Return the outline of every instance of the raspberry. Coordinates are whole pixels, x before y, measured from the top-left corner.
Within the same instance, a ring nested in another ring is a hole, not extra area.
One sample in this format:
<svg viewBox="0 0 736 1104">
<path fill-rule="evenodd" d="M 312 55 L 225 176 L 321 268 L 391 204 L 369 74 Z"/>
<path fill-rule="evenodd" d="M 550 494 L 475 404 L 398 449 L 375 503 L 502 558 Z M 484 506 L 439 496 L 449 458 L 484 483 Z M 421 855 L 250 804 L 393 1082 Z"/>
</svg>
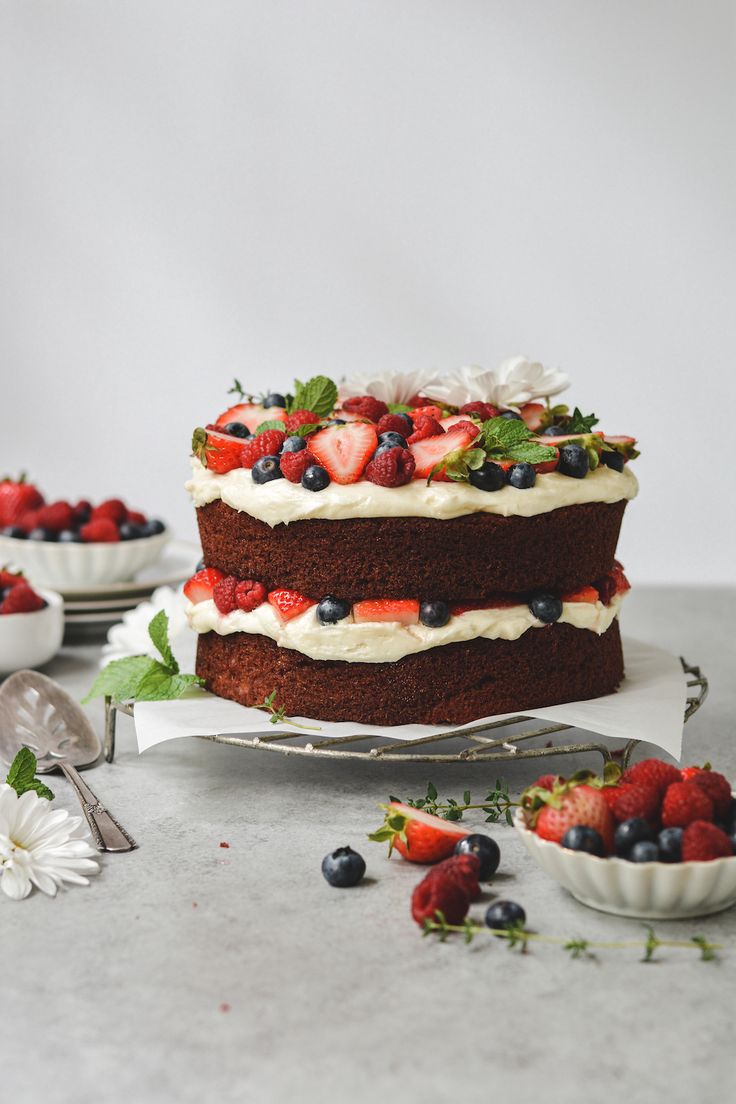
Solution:
<svg viewBox="0 0 736 1104">
<path fill-rule="evenodd" d="M 10 589 L 0 605 L 0 615 L 9 614 L 34 612 L 46 607 L 46 602 L 26 583 L 22 583 Z"/>
<path fill-rule="evenodd" d="M 128 513 L 127 508 L 121 500 L 117 499 L 111 499 L 105 501 L 92 510 L 90 520 L 95 521 L 102 519 L 108 519 L 118 525 L 125 521 Z"/>
<path fill-rule="evenodd" d="M 616 787 L 617 795 L 609 804 L 615 820 L 619 823 L 635 817 L 644 819 L 654 826 L 658 825 L 660 814 L 660 793 L 654 786 L 649 785 L 632 783 L 632 784 Z"/>
<path fill-rule="evenodd" d="M 407 438 L 409 444 L 444 433 L 444 429 L 435 418 L 429 415 L 421 414 L 414 418 L 413 422 L 414 428 L 414 432 Z"/>
<path fill-rule="evenodd" d="M 406 439 L 412 428 L 411 420 L 405 415 L 389 413 L 382 416 L 378 422 L 376 431 L 380 434 L 387 432 L 396 432 Z"/>
<path fill-rule="evenodd" d="M 437 920 L 436 912 L 441 911 L 448 924 L 460 924 L 467 914 L 469 903 L 466 893 L 456 884 L 448 879 L 442 879 L 427 877 L 414 888 L 411 901 L 411 913 L 414 920 L 421 926 L 426 919 Z"/>
<path fill-rule="evenodd" d="M 267 430 L 246 441 L 242 448 L 241 463 L 244 468 L 252 468 L 258 459 L 264 456 L 278 454 L 286 438 L 286 434 L 278 430 Z"/>
<path fill-rule="evenodd" d="M 371 396 L 361 396 L 347 399 L 342 404 L 342 409 L 347 412 L 368 419 L 373 422 L 378 422 L 380 418 L 388 413 L 388 408 L 385 402 L 379 400 Z"/>
<path fill-rule="evenodd" d="M 263 584 L 257 581 L 251 580 L 245 580 L 238 583 L 235 589 L 235 600 L 238 608 L 246 612 L 252 611 L 262 604 L 267 599 L 267 591 Z"/>
<path fill-rule="evenodd" d="M 723 774 L 710 770 L 700 770 L 691 776 L 691 781 L 702 789 L 712 800 L 716 817 L 725 819 L 730 809 L 732 797 L 730 784 Z"/>
<path fill-rule="evenodd" d="M 680 771 L 675 767 L 661 760 L 652 758 L 640 761 L 625 771 L 622 777 L 623 784 L 634 783 L 642 783 L 656 788 L 661 796 L 670 784 L 681 781 Z M 605 598 L 601 594 L 601 600 L 605 602 Z"/>
<path fill-rule="evenodd" d="M 74 523 L 74 512 L 70 504 L 64 501 L 61 501 L 41 507 L 37 512 L 36 519 L 36 525 L 50 530 L 57 533 L 72 528 Z"/>
<path fill-rule="evenodd" d="M 303 409 L 295 411 L 287 417 L 285 424 L 285 428 L 287 435 L 296 433 L 299 428 L 303 425 L 312 424 L 319 424 L 320 418 L 311 411 Z"/>
<path fill-rule="evenodd" d="M 301 451 L 289 453 L 283 453 L 280 457 L 280 465 L 282 473 L 286 479 L 294 483 L 299 483 L 303 475 L 307 468 L 317 463 L 315 457 L 310 453 L 308 449 L 302 449 Z"/>
<path fill-rule="evenodd" d="M 498 409 L 488 403 L 477 401 L 467 403 L 460 407 L 459 414 L 474 414 L 483 421 L 491 419 L 499 415 Z"/>
<path fill-rule="evenodd" d="M 387 487 L 398 487 L 409 483 L 413 477 L 416 466 L 414 458 L 409 450 L 396 446 L 378 454 L 375 458 L 368 463 L 364 474 L 367 479 L 377 485 Z"/>
<path fill-rule="evenodd" d="M 465 894 L 470 902 L 480 898 L 481 890 L 479 882 L 480 860 L 477 855 L 471 853 L 453 855 L 434 866 L 425 878 L 443 881 L 447 881 L 459 887 Z"/>
<path fill-rule="evenodd" d="M 226 576 L 215 583 L 212 596 L 216 607 L 221 614 L 228 614 L 237 608 L 236 591 L 238 581 L 236 577 L 232 576 Z"/>
<path fill-rule="evenodd" d="M 701 820 L 695 820 L 686 827 L 682 839 L 682 861 L 709 861 L 723 857 L 731 857 L 734 853 L 731 841 L 726 833 L 714 824 Z"/>
<path fill-rule="evenodd" d="M 683 782 L 679 781 L 669 786 L 666 791 L 663 800 L 661 817 L 663 826 L 668 827 L 678 826 L 685 827 L 696 820 L 713 821 L 713 803 L 708 795 L 693 782 Z"/>
<path fill-rule="evenodd" d="M 121 540 L 116 523 L 109 518 L 101 517 L 103 518 L 93 519 L 85 525 L 80 528 L 79 532 L 83 542 L 94 543 L 110 543 Z"/>
</svg>

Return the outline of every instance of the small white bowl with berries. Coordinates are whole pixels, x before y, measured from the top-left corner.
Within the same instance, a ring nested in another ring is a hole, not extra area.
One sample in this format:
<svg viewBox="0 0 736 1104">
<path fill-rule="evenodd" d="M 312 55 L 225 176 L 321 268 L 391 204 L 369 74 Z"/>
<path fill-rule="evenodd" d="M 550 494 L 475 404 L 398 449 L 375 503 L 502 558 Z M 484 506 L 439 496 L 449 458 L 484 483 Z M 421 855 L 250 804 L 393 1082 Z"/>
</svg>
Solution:
<svg viewBox="0 0 736 1104">
<path fill-rule="evenodd" d="M 95 506 L 86 499 L 73 504 L 63 500 L 47 503 L 38 488 L 22 477 L 18 480 L 5 479 L 0 484 L 0 563 L 8 562 L 21 568 L 27 575 L 40 583 L 61 589 L 91 585 L 129 581 L 143 568 L 157 560 L 170 536 L 163 522 L 130 509 L 121 499 L 108 499 Z"/>
<path fill-rule="evenodd" d="M 30 586 L 23 573 L 0 569 L 0 677 L 22 669 L 38 667 L 46 663 L 55 656 L 61 645 L 64 632 L 64 616 L 62 596 L 54 591 Z"/>
<path fill-rule="evenodd" d="M 708 766 L 678 768 L 659 759 L 646 759 L 621 772 L 612 763 L 602 778 L 583 770 L 569 779 L 546 774 L 525 790 L 513 821 L 530 854 L 541 867 L 583 904 L 613 914 L 644 919 L 674 919 L 708 915 L 736 904 L 736 806 L 728 779 Z"/>
</svg>

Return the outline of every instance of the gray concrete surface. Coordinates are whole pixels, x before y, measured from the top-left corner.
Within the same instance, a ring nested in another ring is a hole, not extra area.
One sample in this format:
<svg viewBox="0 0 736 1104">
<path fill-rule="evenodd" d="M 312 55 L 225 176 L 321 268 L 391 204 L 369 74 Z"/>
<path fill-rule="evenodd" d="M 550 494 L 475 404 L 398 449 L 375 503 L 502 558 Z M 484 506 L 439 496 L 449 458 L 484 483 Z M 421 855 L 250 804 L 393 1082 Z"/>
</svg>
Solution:
<svg viewBox="0 0 736 1104">
<path fill-rule="evenodd" d="M 122 721 L 116 762 L 90 772 L 88 779 L 141 843 L 139 851 L 105 858 L 103 871 L 88 889 L 72 889 L 53 901 L 37 893 L 21 904 L 0 899 L 0 1052 L 3 1058 L 0 1099 L 18 1104 L 107 1101 L 140 1104 L 248 1101 L 506 1101 L 538 1098 L 575 1104 L 609 1098 L 706 1104 L 726 1098 L 736 1071 L 732 1007 L 736 966 L 734 911 L 703 920 L 656 924 L 659 934 L 681 938 L 700 932 L 731 945 L 717 963 L 701 963 L 695 953 L 668 951 L 646 966 L 631 951 L 601 952 L 597 962 L 571 961 L 556 947 L 537 946 L 523 958 L 489 937 L 468 946 L 422 939 L 408 914 L 408 899 L 420 872 L 364 838 L 381 817 L 375 805 L 389 794 L 419 795 L 430 776 L 444 795 L 480 790 L 494 778 L 493 767 L 314 762 L 188 740 L 172 743 L 137 757 L 130 722 Z M 625 610 L 625 630 L 698 661 L 711 679 L 711 698 L 686 729 L 686 759 L 709 760 L 736 779 L 735 723 L 736 591 L 647 589 L 633 592 Z M 579 905 L 531 863 L 510 828 L 497 827 L 503 866 L 491 890 L 524 903 L 530 926 L 551 933 L 610 939 L 633 938 L 641 925 L 595 912 Z M 333 891 L 318 872 L 323 853 L 348 841 L 367 858 L 369 878 L 354 891 Z M 48 670 L 75 693 L 88 687 L 95 648 L 67 648 Z M 533 765 L 521 763 L 505 774 L 516 791 L 532 778 Z M 58 802 L 74 809 L 74 798 L 62 778 L 54 778 Z"/>
</svg>

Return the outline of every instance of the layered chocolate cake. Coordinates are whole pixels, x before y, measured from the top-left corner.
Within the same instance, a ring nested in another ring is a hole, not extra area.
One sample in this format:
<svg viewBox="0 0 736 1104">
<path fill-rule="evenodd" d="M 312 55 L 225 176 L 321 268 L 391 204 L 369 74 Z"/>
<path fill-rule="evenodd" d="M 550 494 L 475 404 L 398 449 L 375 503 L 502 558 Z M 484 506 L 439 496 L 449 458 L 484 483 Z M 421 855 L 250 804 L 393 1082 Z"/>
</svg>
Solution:
<svg viewBox="0 0 736 1104">
<path fill-rule="evenodd" d="M 194 434 L 190 490 L 197 512 L 205 564 L 185 586 L 190 624 L 198 633 L 197 671 L 212 692 L 253 707 L 269 701 L 290 716 L 390 725 L 409 723 L 461 724 L 492 715 L 603 695 L 615 690 L 624 674 L 617 613 L 629 584 L 614 556 L 623 512 L 638 487 L 628 462 L 637 455 L 634 438 L 608 436 L 595 429 L 597 418 L 551 402 L 568 379 L 518 357 L 493 372 L 470 367 L 420 386 L 414 376 L 386 376 L 338 388 L 326 376 L 295 384 L 293 395 L 247 396 Z"/>
</svg>

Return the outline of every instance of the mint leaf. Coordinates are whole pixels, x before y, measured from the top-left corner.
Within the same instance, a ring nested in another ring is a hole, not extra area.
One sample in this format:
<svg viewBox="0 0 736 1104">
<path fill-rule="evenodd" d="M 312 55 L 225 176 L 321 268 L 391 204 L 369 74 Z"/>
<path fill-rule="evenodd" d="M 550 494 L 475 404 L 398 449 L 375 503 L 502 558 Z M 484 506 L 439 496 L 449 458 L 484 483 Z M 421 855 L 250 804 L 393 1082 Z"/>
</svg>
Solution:
<svg viewBox="0 0 736 1104">
<path fill-rule="evenodd" d="M 289 412 L 302 409 L 311 411 L 321 419 L 327 417 L 333 410 L 337 401 L 338 392 L 335 383 L 327 377 L 320 375 L 309 380 L 304 384 L 299 381 L 295 381 L 294 390 L 294 396 L 289 405 Z"/>
<path fill-rule="evenodd" d="M 589 433 L 593 426 L 597 425 L 599 420 L 594 413 L 586 416 L 582 415 L 580 409 L 576 406 L 572 414 L 568 423 L 565 427 L 566 433 Z"/>
<path fill-rule="evenodd" d="M 508 457 L 518 462 L 539 463 L 554 459 L 556 455 L 555 448 L 540 445 L 533 441 L 524 441 L 511 447 L 507 452 Z"/>
<path fill-rule="evenodd" d="M 272 419 L 260 423 L 254 432 L 254 435 L 258 435 L 268 430 L 277 430 L 284 431 L 284 423 L 282 420 Z"/>
<path fill-rule="evenodd" d="M 127 701 L 136 698 L 139 685 L 152 668 L 158 665 L 157 661 L 146 655 L 140 655 L 114 660 L 99 673 L 86 697 L 82 700 L 84 704 L 99 696 L 109 696 L 115 701 Z"/>
<path fill-rule="evenodd" d="M 431 470 L 427 479 L 428 486 L 434 477 L 443 470 L 448 478 L 454 481 L 468 481 L 469 470 L 478 470 L 486 460 L 486 455 L 483 449 L 475 448 L 465 449 L 461 448 L 446 454 Z"/>
<path fill-rule="evenodd" d="M 168 614 L 163 609 L 158 611 L 149 624 L 148 631 L 152 642 L 162 657 L 163 662 L 170 670 L 173 675 L 179 672 L 179 666 L 170 646 L 168 634 L 169 626 Z"/>
<path fill-rule="evenodd" d="M 498 416 L 483 423 L 477 442 L 482 447 L 495 450 L 507 448 L 529 439 L 532 435 L 530 431 L 524 422 L 516 419 L 506 419 Z"/>
<path fill-rule="evenodd" d="M 26 786 L 22 792 L 25 792 L 31 790 L 35 791 L 40 798 L 44 798 L 50 801 L 54 799 L 54 794 L 48 786 L 38 779 L 34 779 L 31 783 Z"/>
<path fill-rule="evenodd" d="M 203 685 L 203 681 L 195 675 L 172 674 L 166 667 L 154 660 L 154 665 L 141 681 L 137 689 L 136 701 L 172 700 L 180 697 L 191 685 Z"/>
<path fill-rule="evenodd" d="M 32 789 L 41 797 L 52 800 L 54 795 L 50 788 L 35 777 L 37 766 L 37 760 L 35 755 L 28 747 L 24 747 L 19 750 L 14 759 L 7 774 L 6 781 L 16 792 L 19 796 Z"/>
</svg>

